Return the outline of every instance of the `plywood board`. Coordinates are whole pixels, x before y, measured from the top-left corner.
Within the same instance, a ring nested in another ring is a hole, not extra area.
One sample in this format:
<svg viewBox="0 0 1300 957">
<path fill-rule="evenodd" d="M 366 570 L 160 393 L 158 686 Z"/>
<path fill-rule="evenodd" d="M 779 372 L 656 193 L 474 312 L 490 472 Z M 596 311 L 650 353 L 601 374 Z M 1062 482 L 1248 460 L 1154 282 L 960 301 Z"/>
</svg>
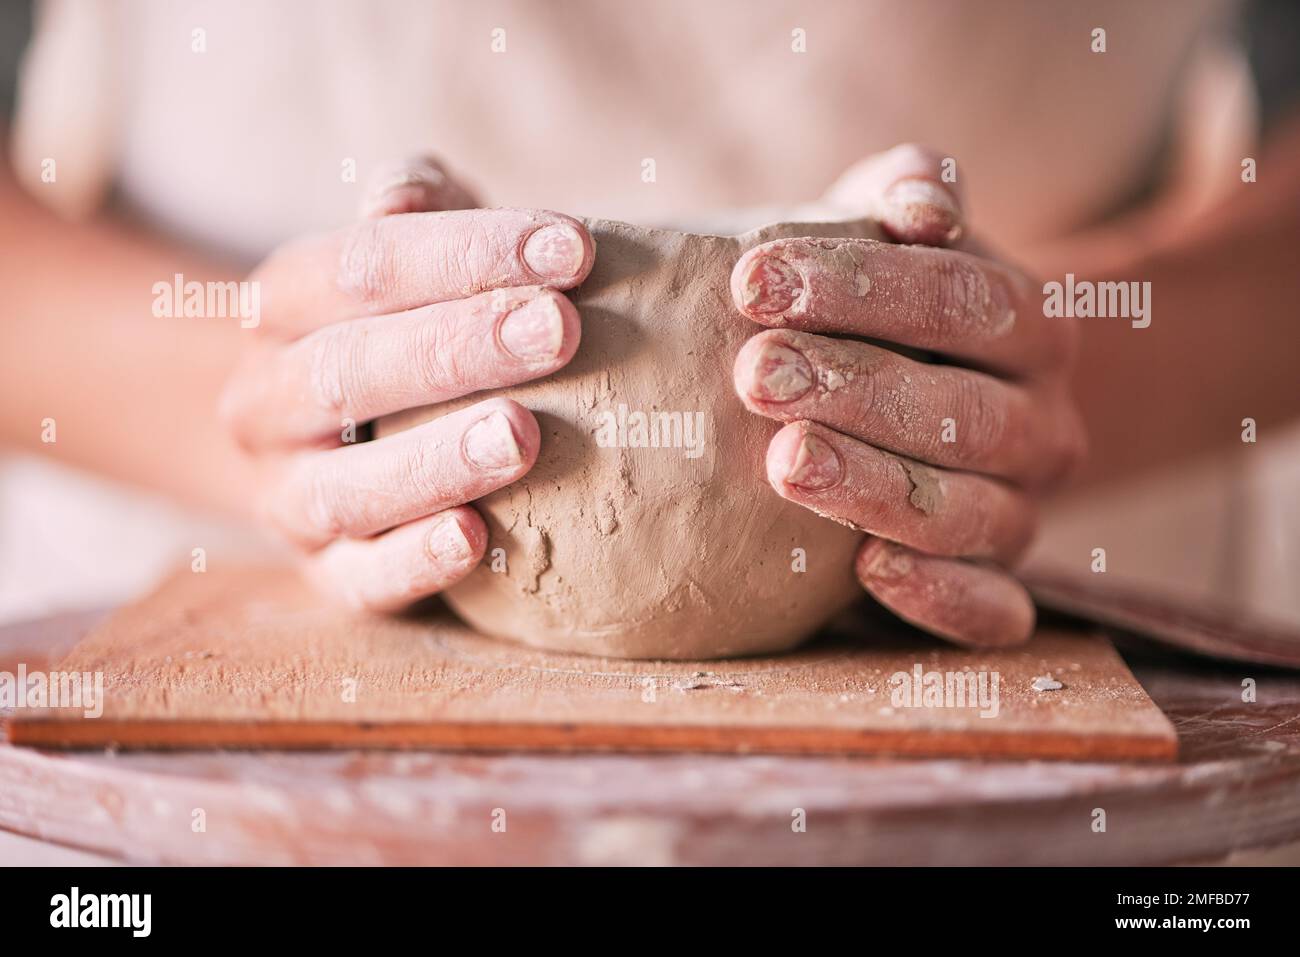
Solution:
<svg viewBox="0 0 1300 957">
<path fill-rule="evenodd" d="M 348 748 L 361 746 L 507 750 L 616 750 L 1010 756 L 1089 759 L 1172 759 L 1177 749 L 1173 728 L 1144 692 L 1106 638 L 1088 631 L 1045 628 L 1021 651 L 973 652 L 944 646 L 899 626 L 867 637 L 840 633 L 785 656 L 696 663 L 629 661 L 545 653 L 477 635 L 444 612 L 399 619 L 350 614 L 323 605 L 286 568 L 249 566 L 197 574 L 180 572 L 151 596 L 118 612 L 73 649 L 58 670 L 104 673 L 106 705 L 97 719 L 70 709 L 20 709 L 6 727 L 12 743 L 50 747 L 189 748 Z M 957 701 L 952 673 L 966 690 L 985 681 L 983 701 Z M 896 700 L 902 679 L 920 672 L 922 690 Z M 1062 688 L 1036 691 L 1035 678 L 1051 675 Z M 934 674 L 950 693 L 936 699 Z"/>
</svg>

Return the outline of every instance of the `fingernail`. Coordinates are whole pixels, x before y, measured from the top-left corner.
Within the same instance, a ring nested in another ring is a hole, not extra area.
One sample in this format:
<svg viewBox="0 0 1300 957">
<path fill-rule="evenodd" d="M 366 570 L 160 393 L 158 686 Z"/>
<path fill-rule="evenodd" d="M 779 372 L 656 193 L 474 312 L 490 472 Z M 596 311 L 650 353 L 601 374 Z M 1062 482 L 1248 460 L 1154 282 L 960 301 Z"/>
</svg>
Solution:
<svg viewBox="0 0 1300 957">
<path fill-rule="evenodd" d="M 493 412 L 481 419 L 468 429 L 463 438 L 463 448 L 466 458 L 473 464 L 483 469 L 494 470 L 516 467 L 522 463 L 522 456 L 509 421 L 502 412 Z"/>
<path fill-rule="evenodd" d="M 555 301 L 548 295 L 543 295 L 511 311 L 504 319 L 499 330 L 500 340 L 506 351 L 517 358 L 528 360 L 552 359 L 559 355 L 563 342 L 564 331 L 562 315 Z"/>
<path fill-rule="evenodd" d="M 573 226 L 566 224 L 557 224 L 544 227 L 536 231 L 526 240 L 523 250 L 523 257 L 527 267 L 540 277 L 558 280 L 572 279 L 577 275 L 585 258 L 585 251 L 582 238 Z"/>
<path fill-rule="evenodd" d="M 404 166 L 386 172 L 382 178 L 374 181 L 362 203 L 363 215 L 380 216 L 416 211 L 431 206 L 434 194 L 446 186 L 446 177 L 441 171 L 428 165 Z"/>
<path fill-rule="evenodd" d="M 787 262 L 775 256 L 758 256 L 751 264 L 741 288 L 742 306 L 749 313 L 759 315 L 771 315 L 784 312 L 792 306 L 804 289 L 803 279 L 797 270 Z"/>
<path fill-rule="evenodd" d="M 445 178 L 440 172 L 425 169 L 405 168 L 396 173 L 373 190 L 373 195 L 380 196 L 407 188 L 435 188 L 443 185 Z"/>
<path fill-rule="evenodd" d="M 878 540 L 873 546 L 874 550 L 862 567 L 863 575 L 876 581 L 894 581 L 911 574 L 913 567 L 911 553 L 889 542 Z"/>
<path fill-rule="evenodd" d="M 947 189 L 930 180 L 911 178 L 898 181 L 888 188 L 884 196 L 885 218 L 892 230 L 905 232 L 908 238 L 920 238 L 929 241 L 955 241 L 962 233 L 961 209 Z"/>
<path fill-rule="evenodd" d="M 805 434 L 795 455 L 793 464 L 785 479 L 786 483 L 810 491 L 821 491 L 832 487 L 839 483 L 842 473 L 842 466 L 838 455 L 830 444 L 813 434 Z"/>
<path fill-rule="evenodd" d="M 756 399 L 774 402 L 790 402 L 802 397 L 811 389 L 814 379 L 813 368 L 801 353 L 785 345 L 773 342 L 763 344 L 754 361 L 750 394 Z"/>
<path fill-rule="evenodd" d="M 440 564 L 459 564 L 471 557 L 473 550 L 460 524 L 454 517 L 448 516 L 437 522 L 431 530 L 426 541 L 426 546 L 428 553 L 434 561 Z"/>
</svg>

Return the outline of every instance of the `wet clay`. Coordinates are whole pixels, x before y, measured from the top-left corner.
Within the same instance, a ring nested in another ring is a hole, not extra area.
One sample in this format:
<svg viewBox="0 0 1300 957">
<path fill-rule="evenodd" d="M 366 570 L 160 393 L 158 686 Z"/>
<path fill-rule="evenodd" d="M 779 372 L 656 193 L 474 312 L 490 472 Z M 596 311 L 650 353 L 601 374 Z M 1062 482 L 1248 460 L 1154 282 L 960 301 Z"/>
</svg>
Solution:
<svg viewBox="0 0 1300 957">
<path fill-rule="evenodd" d="M 911 505 L 927 515 L 935 513 L 941 505 L 943 498 L 942 486 L 937 472 L 923 464 L 904 459 L 901 463 L 910 485 L 909 501 Z"/>
<path fill-rule="evenodd" d="M 536 413 L 543 442 L 536 466 L 522 480 L 475 503 L 489 524 L 490 541 L 484 563 L 445 595 L 452 608 L 479 631 L 549 649 L 634 658 L 712 658 L 781 651 L 795 646 L 862 593 L 851 567 L 861 534 L 781 499 L 765 482 L 765 449 L 780 425 L 745 411 L 732 386 L 733 358 L 747 339 L 762 329 L 735 310 L 730 293 L 731 270 L 743 251 L 772 239 L 798 237 L 883 238 L 873 222 L 772 225 L 734 237 L 708 236 L 595 220 L 586 223 L 598 245 L 594 271 L 572 297 L 582 316 L 582 344 L 569 366 L 547 379 L 391 417 L 377 424 L 378 435 L 391 433 L 497 395 L 511 397 Z"/>
</svg>

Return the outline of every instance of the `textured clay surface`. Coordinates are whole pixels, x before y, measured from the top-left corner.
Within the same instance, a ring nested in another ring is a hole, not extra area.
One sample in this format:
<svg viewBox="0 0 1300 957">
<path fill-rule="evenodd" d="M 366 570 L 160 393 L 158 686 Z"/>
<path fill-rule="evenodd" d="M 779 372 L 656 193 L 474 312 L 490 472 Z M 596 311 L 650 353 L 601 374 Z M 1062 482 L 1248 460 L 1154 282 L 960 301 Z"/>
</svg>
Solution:
<svg viewBox="0 0 1300 957">
<path fill-rule="evenodd" d="M 392 417 L 379 423 L 378 434 L 390 433 L 498 394 L 517 400 L 536 414 L 544 437 L 538 463 L 523 480 L 476 503 L 488 521 L 490 540 L 486 562 L 445 596 L 457 613 L 480 631 L 540 647 L 617 657 L 714 658 L 784 650 L 795 646 L 862 593 L 850 570 L 860 534 L 780 499 L 763 478 L 766 445 L 779 426 L 746 411 L 732 389 L 732 362 L 744 341 L 762 329 L 736 312 L 729 290 L 732 268 L 743 251 L 770 239 L 809 236 L 881 238 L 874 222 L 773 225 L 733 237 L 707 236 L 594 220 L 586 222 L 598 246 L 594 271 L 573 297 L 582 314 L 582 342 L 569 367 L 544 380 Z"/>
</svg>

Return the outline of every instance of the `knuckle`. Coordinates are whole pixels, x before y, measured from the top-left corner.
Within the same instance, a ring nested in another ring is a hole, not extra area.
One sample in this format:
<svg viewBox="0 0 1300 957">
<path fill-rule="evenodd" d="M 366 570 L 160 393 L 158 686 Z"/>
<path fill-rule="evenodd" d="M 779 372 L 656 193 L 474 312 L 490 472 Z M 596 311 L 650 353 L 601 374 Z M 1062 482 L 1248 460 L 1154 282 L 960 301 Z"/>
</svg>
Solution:
<svg viewBox="0 0 1300 957">
<path fill-rule="evenodd" d="M 1002 448 L 1007 434 L 1007 409 L 990 388 L 990 383 L 971 372 L 958 378 L 956 403 L 958 447 L 966 449 L 964 457 L 978 461 L 986 461 Z"/>
<path fill-rule="evenodd" d="M 301 466 L 289 480 L 299 503 L 297 510 L 303 524 L 301 529 L 288 529 L 293 536 L 311 543 L 327 542 L 341 537 L 346 526 L 337 484 L 326 470 L 318 466 Z"/>
<path fill-rule="evenodd" d="M 331 328 L 312 334 L 302 343 L 306 353 L 309 396 L 314 405 L 326 414 L 336 417 L 342 416 L 354 405 L 356 398 L 351 371 L 355 366 L 357 346 L 354 339 L 341 329 Z"/>
<path fill-rule="evenodd" d="M 859 425 L 865 430 L 870 422 L 874 421 L 881 409 L 898 400 L 898 396 L 889 396 L 882 391 L 878 376 L 879 365 L 871 360 L 861 363 L 852 378 L 851 386 L 856 391 L 855 406 L 860 412 Z M 887 350 L 879 350 L 886 361 L 892 361 L 892 358 L 885 358 L 882 354 Z M 875 350 L 870 345 L 867 350 Z"/>
<path fill-rule="evenodd" d="M 409 354 L 412 359 L 416 388 L 431 395 L 442 394 L 451 384 L 446 358 L 445 335 L 439 322 L 431 317 L 415 324 L 410 331 Z"/>
<path fill-rule="evenodd" d="M 405 488 L 409 489 L 414 500 L 418 501 L 423 505 L 438 504 L 446 493 L 444 477 L 446 466 L 446 449 L 441 443 L 427 442 L 412 442 L 404 451 L 398 462 L 399 474 L 398 478 Z"/>
<path fill-rule="evenodd" d="M 455 290 L 463 296 L 470 296 L 483 291 L 489 284 L 489 280 L 484 278 L 495 275 L 501 258 L 499 237 L 487 226 L 476 217 L 465 218 L 447 244 L 444 257 L 438 265 L 441 279 L 446 288 Z"/>
<path fill-rule="evenodd" d="M 338 283 L 339 288 L 369 311 L 379 311 L 397 284 L 392 245 L 387 239 L 383 220 L 375 220 L 352 227 L 346 234 L 340 256 Z"/>
<path fill-rule="evenodd" d="M 982 319 L 990 304 L 991 296 L 987 280 L 977 265 L 960 255 L 949 253 L 938 253 L 934 259 L 934 268 L 927 270 L 928 279 L 926 289 L 929 311 L 924 320 L 935 334 L 947 333 L 964 336 L 983 325 Z"/>
<path fill-rule="evenodd" d="M 444 287 L 465 295 L 470 295 L 480 291 L 470 278 L 474 274 L 473 265 L 476 260 L 477 252 L 482 246 L 482 241 L 477 235 L 480 229 L 474 225 L 466 225 L 455 232 L 446 244 L 444 254 L 437 264 L 439 280 Z"/>
<path fill-rule="evenodd" d="M 464 332 L 455 325 L 430 316 L 427 320 L 417 323 L 412 330 L 411 348 L 417 387 L 428 394 L 449 397 L 460 396 L 472 390 L 466 353 L 472 346 Z"/>
</svg>

